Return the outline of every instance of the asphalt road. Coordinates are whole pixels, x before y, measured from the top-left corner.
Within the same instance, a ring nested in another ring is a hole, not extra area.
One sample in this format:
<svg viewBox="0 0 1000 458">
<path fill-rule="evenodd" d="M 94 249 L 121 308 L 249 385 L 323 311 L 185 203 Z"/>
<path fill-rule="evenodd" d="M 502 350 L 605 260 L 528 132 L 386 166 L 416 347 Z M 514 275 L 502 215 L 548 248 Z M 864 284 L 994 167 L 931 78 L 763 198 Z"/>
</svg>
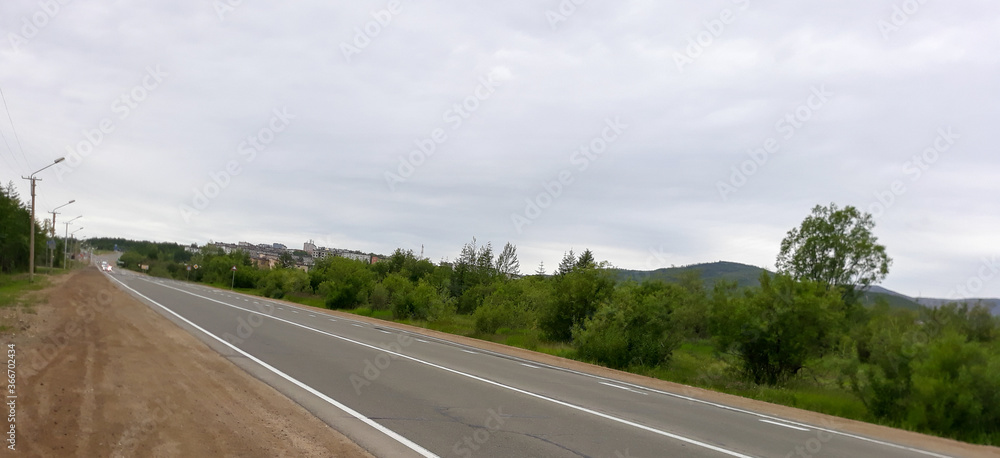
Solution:
<svg viewBox="0 0 1000 458">
<path fill-rule="evenodd" d="M 840 432 L 818 425 L 808 425 L 605 378 L 554 367 L 370 323 L 328 315 L 311 309 L 187 283 L 146 277 L 116 270 L 110 277 L 125 290 L 191 332 L 237 364 L 278 389 L 377 456 L 637 457 L 764 457 L 809 456 L 838 457 L 906 457 L 943 455 Z"/>
</svg>

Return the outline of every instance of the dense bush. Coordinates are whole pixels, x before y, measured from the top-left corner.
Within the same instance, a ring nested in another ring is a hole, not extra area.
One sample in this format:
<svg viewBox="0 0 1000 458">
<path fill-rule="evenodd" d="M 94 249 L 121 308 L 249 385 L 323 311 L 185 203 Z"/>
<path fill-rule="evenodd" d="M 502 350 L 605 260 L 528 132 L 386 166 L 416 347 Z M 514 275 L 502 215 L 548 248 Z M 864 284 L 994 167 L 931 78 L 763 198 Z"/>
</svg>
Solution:
<svg viewBox="0 0 1000 458">
<path fill-rule="evenodd" d="M 654 367 L 667 362 L 672 352 L 681 341 L 681 336 L 670 315 L 677 305 L 683 302 L 688 292 L 681 287 L 660 282 L 648 282 L 640 286 L 630 282 L 617 288 L 609 299 L 601 304 L 596 313 L 574 329 L 573 340 L 581 357 L 620 369 L 636 366 Z"/>
<path fill-rule="evenodd" d="M 293 268 L 278 268 L 267 272 L 259 279 L 257 287 L 264 296 L 275 298 L 281 298 L 290 293 L 297 293 L 306 292 L 309 287 L 309 278 L 305 271 Z"/>
<path fill-rule="evenodd" d="M 515 329 L 532 329 L 536 327 L 539 310 L 551 301 L 551 288 L 547 282 L 538 278 L 529 278 L 521 280 L 503 283 L 484 300 L 482 305 L 476 309 L 473 315 L 475 331 L 484 334 L 492 334 L 502 328 Z"/>
</svg>

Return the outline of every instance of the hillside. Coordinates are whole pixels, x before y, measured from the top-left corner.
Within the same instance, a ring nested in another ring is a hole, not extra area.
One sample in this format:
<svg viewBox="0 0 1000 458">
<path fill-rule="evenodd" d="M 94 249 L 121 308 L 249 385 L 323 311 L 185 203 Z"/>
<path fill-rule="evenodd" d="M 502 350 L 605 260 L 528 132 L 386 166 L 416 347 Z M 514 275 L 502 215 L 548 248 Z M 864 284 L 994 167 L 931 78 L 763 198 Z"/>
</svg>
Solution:
<svg viewBox="0 0 1000 458">
<path fill-rule="evenodd" d="M 714 284 L 720 280 L 731 281 L 736 281 L 739 287 L 753 287 L 759 285 L 759 276 L 764 269 L 754 266 L 733 262 L 719 261 L 712 263 L 698 264 L 680 267 L 663 268 L 651 271 L 646 271 L 619 269 L 617 277 L 619 281 L 633 280 L 639 282 L 649 279 L 660 280 L 667 282 L 679 282 L 684 275 L 694 271 L 699 272 L 707 289 L 711 289 Z M 919 310 L 922 306 L 937 307 L 955 300 L 945 299 L 923 298 L 912 298 L 903 294 L 875 285 L 864 296 L 865 304 L 870 305 L 881 299 L 885 300 L 891 307 Z M 1000 316 L 1000 299 L 968 299 L 959 301 L 971 304 L 982 304 L 990 308 L 994 315 Z"/>
<path fill-rule="evenodd" d="M 693 265 L 681 267 L 662 268 L 652 271 L 642 271 L 622 269 L 618 269 L 618 277 L 619 281 L 633 280 L 639 282 L 649 279 L 660 280 L 667 282 L 678 282 L 684 275 L 694 271 L 699 272 L 707 288 L 711 288 L 718 280 L 736 281 L 739 287 L 752 287 L 758 285 L 760 274 L 764 269 L 744 264 L 722 261 Z"/>
</svg>

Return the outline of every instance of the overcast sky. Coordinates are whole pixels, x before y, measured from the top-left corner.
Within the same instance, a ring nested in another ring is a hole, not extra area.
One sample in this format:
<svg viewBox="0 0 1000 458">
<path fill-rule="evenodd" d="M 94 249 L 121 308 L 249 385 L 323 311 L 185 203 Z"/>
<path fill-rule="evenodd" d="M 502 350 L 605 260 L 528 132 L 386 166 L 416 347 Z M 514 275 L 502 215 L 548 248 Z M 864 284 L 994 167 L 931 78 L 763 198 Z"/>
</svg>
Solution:
<svg viewBox="0 0 1000 458">
<path fill-rule="evenodd" d="M 819 204 L 853 205 L 876 215 L 876 234 L 894 261 L 884 286 L 915 297 L 1000 297 L 1000 3 L 988 0 L 707 1 L 699 2 L 564 0 L 485 2 L 436 1 L 266 2 L 249 0 L 76 2 L 20 0 L 0 3 L 0 82 L 20 145 L 3 112 L 0 178 L 28 195 L 26 175 L 65 155 L 66 162 L 40 173 L 38 216 L 74 198 L 58 218 L 84 217 L 71 225 L 83 234 L 203 244 L 211 240 L 316 245 L 388 253 L 400 246 L 435 260 L 454 259 L 467 241 L 517 244 L 523 272 L 534 272 L 541 260 L 551 272 L 565 251 L 591 248 L 598 258 L 623 268 L 646 269 L 725 260 L 773 268 L 781 239 Z"/>
</svg>

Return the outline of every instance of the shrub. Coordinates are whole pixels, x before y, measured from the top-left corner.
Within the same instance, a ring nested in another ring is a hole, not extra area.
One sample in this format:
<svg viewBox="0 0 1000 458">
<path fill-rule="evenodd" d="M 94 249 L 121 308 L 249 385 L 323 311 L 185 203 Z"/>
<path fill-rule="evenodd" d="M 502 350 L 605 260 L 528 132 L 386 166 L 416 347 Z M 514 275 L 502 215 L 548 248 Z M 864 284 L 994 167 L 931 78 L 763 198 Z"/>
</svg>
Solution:
<svg viewBox="0 0 1000 458">
<path fill-rule="evenodd" d="M 602 303 L 594 316 L 585 320 L 582 326 L 577 326 L 573 333 L 573 341 L 581 357 L 620 369 L 636 366 L 653 367 L 668 361 L 673 351 L 681 341 L 681 336 L 672 320 L 673 309 L 685 298 L 686 292 L 682 287 L 658 282 L 641 286 L 631 283 L 619 287 L 608 301 Z"/>
</svg>

